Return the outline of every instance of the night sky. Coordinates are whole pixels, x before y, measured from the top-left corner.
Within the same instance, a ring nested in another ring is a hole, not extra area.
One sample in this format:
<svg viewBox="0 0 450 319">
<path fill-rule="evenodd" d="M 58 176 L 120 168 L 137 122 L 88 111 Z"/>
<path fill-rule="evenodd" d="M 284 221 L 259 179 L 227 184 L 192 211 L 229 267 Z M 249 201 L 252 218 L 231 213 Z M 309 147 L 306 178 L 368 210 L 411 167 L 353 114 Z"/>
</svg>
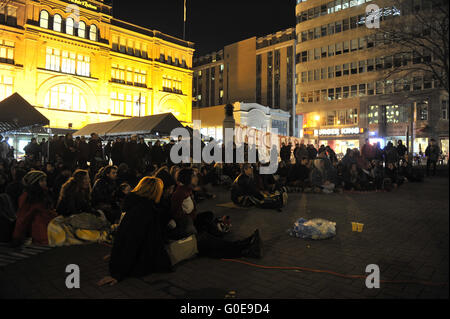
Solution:
<svg viewBox="0 0 450 319">
<path fill-rule="evenodd" d="M 195 43 L 196 55 L 201 55 L 220 50 L 226 45 L 255 36 L 262 36 L 295 26 L 295 8 L 296 0 L 209 0 L 187 0 L 187 11 L 186 40 L 190 41 Z M 182 38 L 183 32 L 183 0 L 114 0 L 114 17 L 128 22 Z"/>
</svg>

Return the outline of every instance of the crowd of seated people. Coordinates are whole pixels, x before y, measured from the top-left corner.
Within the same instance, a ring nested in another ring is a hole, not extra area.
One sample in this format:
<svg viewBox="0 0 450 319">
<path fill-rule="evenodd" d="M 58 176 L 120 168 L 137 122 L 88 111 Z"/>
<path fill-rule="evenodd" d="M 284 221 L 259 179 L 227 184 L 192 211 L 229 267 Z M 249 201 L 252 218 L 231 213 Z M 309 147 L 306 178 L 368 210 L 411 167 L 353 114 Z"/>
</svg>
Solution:
<svg viewBox="0 0 450 319">
<path fill-rule="evenodd" d="M 169 157 L 170 149 L 177 143 L 173 140 L 164 145 L 158 141 L 153 145 L 136 136 L 125 139 L 118 138 L 105 146 L 94 132 L 88 142 L 84 137 L 73 139 L 71 134 L 61 137 L 56 136 L 39 146 L 34 138 L 27 147 L 25 158 L 19 161 L 11 158 L 9 151 L 0 153 L 0 241 L 19 246 L 31 238 L 34 244 L 58 246 L 105 241 L 113 244 L 110 260 L 110 276 L 103 279 L 102 284 L 111 284 L 130 276 L 139 276 L 156 271 L 171 270 L 171 265 L 163 245 L 195 234 L 200 255 L 216 258 L 260 257 L 262 253 L 259 230 L 243 240 L 229 241 L 224 237 L 230 230 L 229 217 L 198 211 L 198 203 L 203 200 L 213 200 L 215 196 L 209 186 L 224 186 L 229 192 L 231 200 L 237 206 L 279 210 L 286 206 L 289 192 L 314 192 L 327 194 L 346 191 L 391 191 L 407 182 L 421 182 L 425 176 L 412 165 L 412 159 L 401 142 L 396 148 L 391 142 L 383 149 L 367 142 L 361 149 L 349 149 L 340 161 L 331 147 L 322 146 L 317 149 L 311 145 L 282 145 L 278 170 L 273 174 L 262 174 L 260 170 L 269 164 L 251 163 L 174 164 Z M 428 150 L 430 167 L 434 169 L 439 149 L 432 140 Z M 0 150 L 6 149 L 0 139 Z"/>
</svg>

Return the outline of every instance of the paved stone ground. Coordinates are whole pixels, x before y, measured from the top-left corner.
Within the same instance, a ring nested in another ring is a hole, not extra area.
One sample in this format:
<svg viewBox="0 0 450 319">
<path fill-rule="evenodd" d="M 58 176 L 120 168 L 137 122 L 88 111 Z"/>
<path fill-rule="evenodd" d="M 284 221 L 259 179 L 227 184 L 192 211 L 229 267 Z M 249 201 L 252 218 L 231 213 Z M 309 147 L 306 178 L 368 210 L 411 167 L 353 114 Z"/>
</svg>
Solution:
<svg viewBox="0 0 450 319">
<path fill-rule="evenodd" d="M 449 250 L 449 179 L 442 177 L 436 177 L 423 184 L 408 184 L 391 193 L 343 194 L 322 195 L 316 194 L 291 194 L 287 208 L 282 213 L 257 209 L 245 210 L 218 208 L 214 204 L 229 202 L 229 192 L 216 188 L 217 200 L 200 203 L 200 210 L 213 210 L 219 215 L 231 215 L 233 223 L 233 233 L 229 235 L 231 239 L 250 235 L 256 228 L 260 228 L 265 247 L 264 259 L 246 261 L 269 266 L 296 266 L 335 271 L 343 274 L 364 275 L 366 266 L 370 264 L 380 265 L 382 280 L 448 282 Z M 109 248 L 101 245 L 89 245 L 55 249 L 0 269 L 0 298 L 190 298 L 224 299 L 233 290 L 237 298 L 267 298 L 288 299 L 311 298 L 449 298 L 449 286 L 428 286 L 417 284 L 381 283 L 381 289 L 366 289 L 364 279 L 348 279 L 325 274 L 287 270 L 264 270 L 240 264 L 204 258 L 198 258 L 180 264 L 174 273 L 152 275 L 138 279 L 129 279 L 113 287 L 97 287 L 96 282 L 107 274 L 107 263 L 101 258 L 109 253 Z M 320 217 L 337 222 L 337 235 L 334 239 L 323 241 L 307 241 L 289 237 L 286 232 L 299 217 L 312 218 Z M 69 264 L 78 264 L 81 270 L 81 289 L 68 290 L 65 286 L 65 267 Z M 364 233 L 353 233 L 350 226 L 353 221 L 365 223 Z"/>
</svg>

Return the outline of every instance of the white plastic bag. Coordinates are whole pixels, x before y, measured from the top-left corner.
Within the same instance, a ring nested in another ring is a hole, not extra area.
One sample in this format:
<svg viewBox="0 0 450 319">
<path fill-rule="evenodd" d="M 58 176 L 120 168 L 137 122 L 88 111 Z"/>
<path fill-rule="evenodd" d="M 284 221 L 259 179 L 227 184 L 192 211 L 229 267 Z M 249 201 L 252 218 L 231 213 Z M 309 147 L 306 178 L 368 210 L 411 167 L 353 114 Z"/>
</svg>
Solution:
<svg viewBox="0 0 450 319">
<path fill-rule="evenodd" d="M 288 232 L 291 236 L 304 239 L 310 239 L 317 240 L 328 239 L 336 236 L 336 224 L 337 223 L 322 219 L 316 219 L 308 220 L 301 218 L 295 223 L 293 228 L 288 230 Z"/>
</svg>

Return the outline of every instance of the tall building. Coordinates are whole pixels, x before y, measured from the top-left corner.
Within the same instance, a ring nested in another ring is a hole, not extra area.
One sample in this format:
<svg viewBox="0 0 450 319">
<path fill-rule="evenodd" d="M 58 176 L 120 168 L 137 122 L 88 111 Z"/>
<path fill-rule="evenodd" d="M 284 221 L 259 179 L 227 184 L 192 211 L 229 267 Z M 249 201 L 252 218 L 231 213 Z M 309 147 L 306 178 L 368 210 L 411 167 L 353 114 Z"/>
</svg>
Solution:
<svg viewBox="0 0 450 319">
<path fill-rule="evenodd" d="M 51 128 L 79 129 L 90 123 L 171 112 L 182 122 L 192 124 L 192 73 L 193 43 L 116 19 L 112 15 L 112 5 L 108 1 L 50 0 L 13 0 L 1 5 L 0 12 L 0 101 L 16 91 L 49 119 Z"/>
<path fill-rule="evenodd" d="M 347 148 L 361 147 L 366 138 L 383 145 L 390 141 L 409 141 L 409 148 L 415 152 L 424 151 L 431 137 L 439 140 L 444 151 L 448 153 L 448 93 L 431 77 L 421 72 L 400 74 L 386 79 L 386 72 L 400 66 L 418 63 L 412 52 L 400 52 L 392 49 L 393 45 L 377 28 L 367 28 L 366 23 L 366 7 L 371 4 L 379 6 L 378 14 L 381 18 L 381 25 L 391 19 L 402 19 L 413 10 L 422 10 L 429 1 L 425 0 L 404 1 L 401 8 L 396 8 L 393 1 L 347 0 L 325 0 L 307 1 L 297 0 L 296 12 L 297 24 L 296 70 L 298 81 L 296 88 L 298 97 L 297 114 L 303 117 L 303 135 L 306 142 L 333 146 L 340 153 L 345 153 Z"/>
<path fill-rule="evenodd" d="M 250 103 L 256 103 L 271 108 L 289 112 L 293 121 L 295 118 L 295 29 L 292 28 L 262 37 L 253 37 L 225 46 L 223 50 L 199 57 L 194 59 L 194 80 L 193 85 L 194 107 L 208 107 L 237 102 Z M 290 125 L 289 135 L 294 136 L 297 125 Z"/>
</svg>

